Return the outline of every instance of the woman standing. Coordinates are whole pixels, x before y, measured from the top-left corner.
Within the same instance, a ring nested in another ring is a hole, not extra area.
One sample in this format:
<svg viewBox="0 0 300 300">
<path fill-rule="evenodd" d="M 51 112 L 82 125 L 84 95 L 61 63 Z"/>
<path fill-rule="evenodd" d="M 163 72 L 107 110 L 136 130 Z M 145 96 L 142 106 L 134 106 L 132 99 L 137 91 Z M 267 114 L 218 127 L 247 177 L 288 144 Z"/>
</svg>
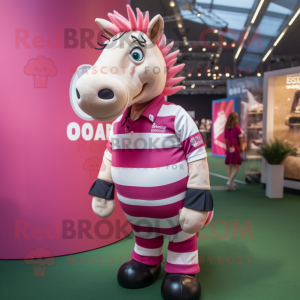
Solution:
<svg viewBox="0 0 300 300">
<path fill-rule="evenodd" d="M 243 145 L 242 140 L 243 135 L 238 121 L 238 115 L 236 112 L 232 112 L 228 117 L 225 127 L 225 137 L 226 155 L 225 164 L 228 165 L 228 174 L 229 180 L 227 183 L 229 190 L 236 190 L 236 184 L 234 183 L 234 179 L 238 173 L 239 167 L 241 164 L 241 157 L 240 152 L 244 151 L 242 150 Z"/>
</svg>

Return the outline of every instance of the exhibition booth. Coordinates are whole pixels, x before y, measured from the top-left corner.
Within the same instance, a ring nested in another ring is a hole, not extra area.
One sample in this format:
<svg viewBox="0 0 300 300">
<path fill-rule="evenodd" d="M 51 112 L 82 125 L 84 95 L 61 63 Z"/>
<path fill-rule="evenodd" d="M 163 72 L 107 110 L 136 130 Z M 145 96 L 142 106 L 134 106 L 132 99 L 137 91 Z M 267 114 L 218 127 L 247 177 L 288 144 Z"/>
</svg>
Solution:
<svg viewBox="0 0 300 300">
<path fill-rule="evenodd" d="M 290 144 L 297 149 L 297 156 L 289 156 L 283 161 L 284 169 L 284 187 L 293 190 L 300 190 L 300 104 L 299 100 L 300 78 L 300 67 L 293 67 L 295 68 L 284 69 L 265 73 L 264 78 L 264 95 L 263 100 L 265 111 L 263 121 L 263 141 L 266 142 L 275 138 L 282 140 Z M 262 171 L 261 182 L 265 184 L 267 175 L 267 164 L 264 159 L 262 162 Z"/>
</svg>

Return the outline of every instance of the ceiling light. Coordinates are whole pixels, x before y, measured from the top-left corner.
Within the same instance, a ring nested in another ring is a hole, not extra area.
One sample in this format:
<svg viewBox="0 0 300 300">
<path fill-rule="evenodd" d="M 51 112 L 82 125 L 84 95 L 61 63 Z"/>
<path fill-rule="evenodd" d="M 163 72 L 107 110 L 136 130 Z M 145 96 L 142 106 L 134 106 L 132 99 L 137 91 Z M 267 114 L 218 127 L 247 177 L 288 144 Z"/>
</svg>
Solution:
<svg viewBox="0 0 300 300">
<path fill-rule="evenodd" d="M 257 76 L 260 77 L 261 77 L 261 73 L 257 73 Z"/>
<path fill-rule="evenodd" d="M 206 50 L 206 48 L 202 48 L 202 51 L 205 52 Z"/>
<path fill-rule="evenodd" d="M 288 24 L 290 26 L 291 26 L 299 14 L 300 13 L 300 9 L 299 9 L 291 20 Z"/>
<path fill-rule="evenodd" d="M 247 29 L 247 30 L 244 35 L 243 39 L 245 42 L 247 38 L 251 29 L 251 25 L 249 25 Z M 243 47 L 244 44 L 242 43 L 240 47 Z"/>
<path fill-rule="evenodd" d="M 231 75 L 228 73 L 225 74 L 227 78 L 228 77 Z"/>
<path fill-rule="evenodd" d="M 215 66 L 215 70 L 218 70 L 220 68 L 217 66 Z"/>
<path fill-rule="evenodd" d="M 201 13 L 197 13 L 197 17 L 200 17 L 201 15 Z"/>
<path fill-rule="evenodd" d="M 175 2 L 174 1 L 170 1 L 169 5 L 172 7 L 175 7 Z"/>
<path fill-rule="evenodd" d="M 213 31 L 215 34 L 218 33 L 218 29 L 214 29 L 214 31 Z"/>
<path fill-rule="evenodd" d="M 178 28 L 182 28 L 182 24 L 180 23 L 178 23 Z"/>
<path fill-rule="evenodd" d="M 277 46 L 277 45 L 286 32 L 287 30 L 286 28 L 279 36 L 275 42 L 273 46 Z"/>
<path fill-rule="evenodd" d="M 213 77 L 213 80 L 216 80 L 216 77 Z"/>
<path fill-rule="evenodd" d="M 264 0 L 261 0 L 255 12 L 251 21 L 251 25 L 252 24 L 254 23 L 261 8 L 264 2 Z"/>
<path fill-rule="evenodd" d="M 208 73 L 207 76 L 210 77 L 211 75 L 211 73 Z"/>
<path fill-rule="evenodd" d="M 192 83 L 191 88 L 194 88 L 195 86 L 195 84 L 193 84 Z"/>
<path fill-rule="evenodd" d="M 272 52 L 273 48 L 271 48 L 266 54 L 263 58 L 262 60 L 263 62 L 267 59 L 271 52 Z"/>
<path fill-rule="evenodd" d="M 193 75 L 190 73 L 189 72 L 188 77 L 191 77 Z"/>
<path fill-rule="evenodd" d="M 235 56 L 235 59 L 237 59 L 242 49 L 242 44 L 238 49 Z"/>
</svg>

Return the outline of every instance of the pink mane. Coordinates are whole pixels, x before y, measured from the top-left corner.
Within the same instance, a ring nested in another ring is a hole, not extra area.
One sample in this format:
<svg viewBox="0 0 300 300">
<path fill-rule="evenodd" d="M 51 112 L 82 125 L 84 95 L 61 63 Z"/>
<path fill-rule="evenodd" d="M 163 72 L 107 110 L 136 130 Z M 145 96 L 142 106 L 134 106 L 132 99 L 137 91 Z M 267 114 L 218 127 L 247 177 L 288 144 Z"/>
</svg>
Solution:
<svg viewBox="0 0 300 300">
<path fill-rule="evenodd" d="M 116 11 L 115 10 L 113 14 L 108 12 L 108 16 L 113 24 L 108 26 L 108 29 L 115 34 L 122 32 L 133 31 L 139 31 L 144 32 L 146 35 L 149 23 L 149 12 L 147 11 L 144 18 L 142 13 L 139 8 L 136 9 L 137 15 L 137 19 L 130 5 L 127 4 L 128 20 Z M 162 34 L 156 43 L 164 58 L 166 64 L 167 70 L 167 78 L 165 87 L 162 93 L 163 95 L 168 96 L 173 94 L 183 88 L 183 86 L 179 86 L 171 87 L 174 85 L 182 81 L 186 77 L 174 77 L 184 66 L 184 64 L 173 66 L 177 59 L 176 57 L 180 51 L 178 50 L 168 54 L 173 46 L 173 42 L 167 45 L 166 44 L 166 38 L 164 34 Z"/>
</svg>

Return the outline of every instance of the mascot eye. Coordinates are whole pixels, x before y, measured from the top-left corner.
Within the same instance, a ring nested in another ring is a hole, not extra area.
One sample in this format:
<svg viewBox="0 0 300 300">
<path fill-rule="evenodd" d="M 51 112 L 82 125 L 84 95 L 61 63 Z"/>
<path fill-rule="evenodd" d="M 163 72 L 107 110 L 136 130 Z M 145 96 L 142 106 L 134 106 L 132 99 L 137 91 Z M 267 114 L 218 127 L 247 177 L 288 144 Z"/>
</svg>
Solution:
<svg viewBox="0 0 300 300">
<path fill-rule="evenodd" d="M 141 61 L 144 57 L 142 50 L 139 48 L 134 48 L 130 53 L 131 58 L 135 61 Z"/>
</svg>

